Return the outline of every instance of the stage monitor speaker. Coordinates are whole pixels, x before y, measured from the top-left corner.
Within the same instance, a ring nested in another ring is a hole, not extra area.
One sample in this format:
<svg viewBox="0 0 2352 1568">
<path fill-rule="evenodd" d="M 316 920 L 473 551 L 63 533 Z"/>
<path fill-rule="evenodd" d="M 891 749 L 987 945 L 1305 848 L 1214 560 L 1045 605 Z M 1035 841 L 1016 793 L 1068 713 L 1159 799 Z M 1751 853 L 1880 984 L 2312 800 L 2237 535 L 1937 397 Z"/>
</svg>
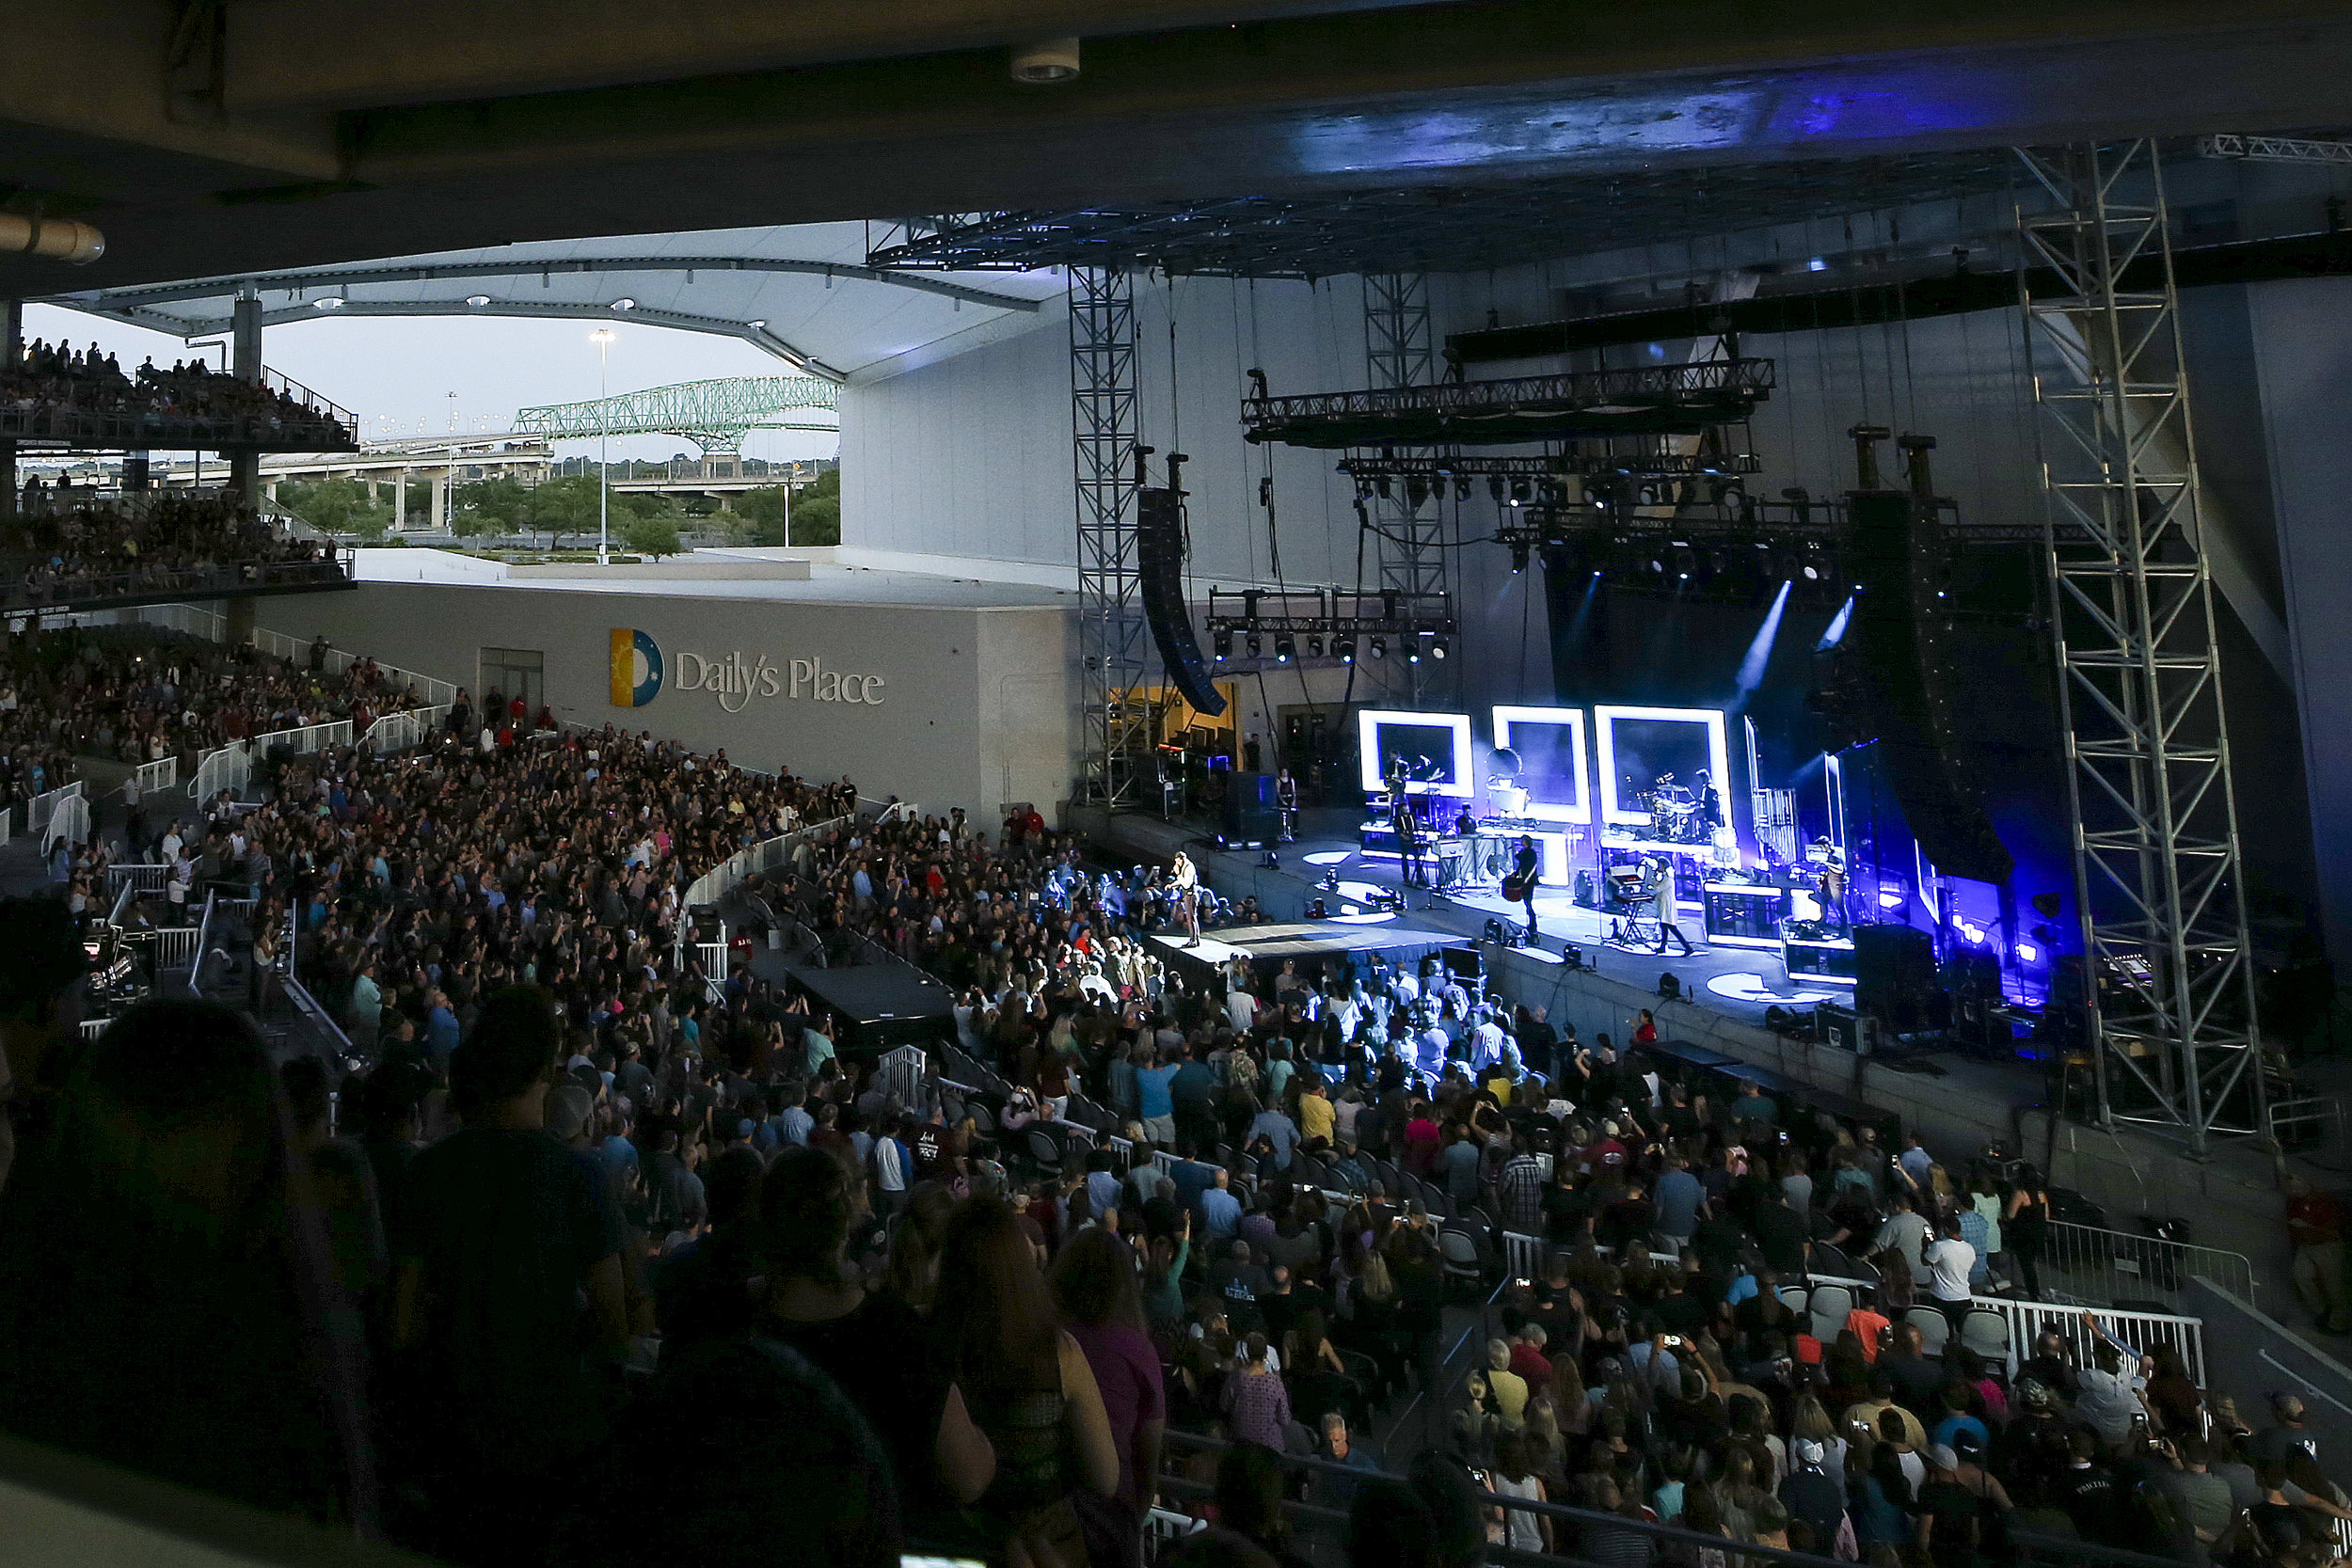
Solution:
<svg viewBox="0 0 2352 1568">
<path fill-rule="evenodd" d="M 1890 923 L 1854 927 L 1852 933 L 1855 945 L 1856 1008 L 1883 1022 L 1898 1034 L 1909 1034 L 1926 1026 L 1932 1017 L 1938 991 L 1932 937 L 1929 932 L 1905 925 Z"/>
<path fill-rule="evenodd" d="M 1948 617 L 1927 570 L 1943 557 L 1935 516 L 1905 491 L 1858 491 L 1849 497 L 1848 560 L 1859 588 L 1839 657 L 1857 661 L 1862 726 L 1875 733 L 1881 745 L 1883 767 L 1906 822 L 1927 858 L 1940 872 L 1997 884 L 2008 881 L 2014 861 L 1992 825 L 1954 717 L 1954 685 L 1964 678 L 1943 645 Z"/>
<path fill-rule="evenodd" d="M 1444 949 L 1441 956 L 1447 972 L 1454 979 L 1467 981 L 1484 978 L 1484 960 L 1481 952 L 1473 947 Z"/>
<path fill-rule="evenodd" d="M 1814 1012 L 1814 1024 L 1823 1044 L 1859 1055 L 1869 1055 L 1875 1029 L 1871 1018 L 1851 1008 L 1830 1003 L 1821 1003 Z"/>
<path fill-rule="evenodd" d="M 1183 569 L 1185 551 L 1182 510 L 1183 492 L 1170 488 L 1145 488 L 1138 494 L 1137 559 L 1141 596 L 1147 624 L 1168 677 L 1188 703 L 1200 714 L 1212 717 L 1223 714 L 1227 703 L 1211 676 L 1195 634 L 1185 595 Z"/>
</svg>

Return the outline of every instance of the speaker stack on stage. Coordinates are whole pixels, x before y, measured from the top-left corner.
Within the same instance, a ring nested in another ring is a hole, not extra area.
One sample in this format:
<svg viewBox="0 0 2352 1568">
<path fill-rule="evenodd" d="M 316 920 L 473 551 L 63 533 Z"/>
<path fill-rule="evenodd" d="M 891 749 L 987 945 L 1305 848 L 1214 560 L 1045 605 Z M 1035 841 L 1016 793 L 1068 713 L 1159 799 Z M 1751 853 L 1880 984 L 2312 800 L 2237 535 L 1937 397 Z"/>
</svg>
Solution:
<svg viewBox="0 0 2352 1568">
<path fill-rule="evenodd" d="M 1166 488 L 1142 488 L 1137 500 L 1137 558 L 1141 597 L 1147 624 L 1168 678 L 1188 704 L 1201 715 L 1214 717 L 1222 713 L 1227 704 L 1211 676 L 1192 625 L 1184 578 L 1185 548 L 1182 491 L 1173 483 L 1173 468 L 1178 459 L 1171 457 L 1171 483 Z"/>
<path fill-rule="evenodd" d="M 1909 490 L 1880 486 L 1876 443 L 1890 434 L 1883 427 L 1856 426 L 1850 432 L 1856 443 L 1861 486 L 1849 495 L 1846 558 L 1857 586 L 1845 639 L 1832 657 L 1834 672 L 1822 695 L 1848 733 L 1840 747 L 1877 738 L 1884 771 L 1906 822 L 1929 862 L 1945 874 L 2002 885 L 2010 879 L 2014 862 L 1993 828 L 1954 710 L 1958 689 L 1967 677 L 1947 651 L 1951 606 L 1938 595 L 1939 577 L 1946 558 L 1945 534 L 1928 467 L 1931 438 L 1907 436 L 1899 441 L 1910 462 Z"/>
<path fill-rule="evenodd" d="M 1944 1028 L 1949 1023 L 1948 999 L 1938 985 L 1932 934 L 1909 925 L 1883 924 L 1854 927 L 1856 975 L 1855 1010 L 1879 1021 L 1887 1033 L 1901 1037 Z"/>
<path fill-rule="evenodd" d="M 1228 774 L 1220 847 L 1267 848 L 1279 841 L 1279 816 L 1273 774 L 1235 772 Z"/>
</svg>

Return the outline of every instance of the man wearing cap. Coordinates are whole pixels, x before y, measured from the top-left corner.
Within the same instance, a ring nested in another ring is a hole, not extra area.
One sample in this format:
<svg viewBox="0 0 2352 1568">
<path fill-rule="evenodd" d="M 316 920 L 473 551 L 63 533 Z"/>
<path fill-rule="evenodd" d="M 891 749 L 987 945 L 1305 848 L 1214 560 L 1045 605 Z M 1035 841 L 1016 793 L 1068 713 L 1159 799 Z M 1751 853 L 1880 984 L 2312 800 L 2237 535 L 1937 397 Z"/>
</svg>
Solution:
<svg viewBox="0 0 2352 1568">
<path fill-rule="evenodd" d="M 1841 1479 L 1827 1474 L 1825 1448 L 1819 1440 L 1800 1439 L 1794 1446 L 1792 1467 L 1778 1488 L 1778 1497 L 1792 1518 L 1804 1521 L 1810 1528 L 1817 1555 L 1826 1555 L 1846 1517 L 1846 1493 Z"/>
</svg>

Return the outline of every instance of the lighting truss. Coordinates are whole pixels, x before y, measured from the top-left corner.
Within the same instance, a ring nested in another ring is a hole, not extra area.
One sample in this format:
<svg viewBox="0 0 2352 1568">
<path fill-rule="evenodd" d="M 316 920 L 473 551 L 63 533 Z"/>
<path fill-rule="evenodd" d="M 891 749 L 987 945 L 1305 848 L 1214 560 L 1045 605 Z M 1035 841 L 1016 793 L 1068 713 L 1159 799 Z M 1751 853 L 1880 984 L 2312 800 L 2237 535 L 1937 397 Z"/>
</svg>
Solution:
<svg viewBox="0 0 2352 1568">
<path fill-rule="evenodd" d="M 2089 997 L 2101 1119 L 2144 1121 L 2177 1131 L 2198 1155 L 2215 1135 L 2270 1136 L 2209 569 L 2202 555 L 2195 451 L 2157 147 L 2145 140 L 2019 154 L 2058 210 L 2018 217 L 2026 268 L 2051 268 L 2058 287 L 2026 272 L 2025 314 L 2046 506 L 2045 554 L 2056 602 L 2062 715 L 2066 726 L 2077 901 L 2092 981 Z M 2155 285 L 2123 287 L 2125 270 L 2160 260 Z M 2139 1091 L 2120 1106 L 2114 1090 L 2128 1083 Z"/>
<path fill-rule="evenodd" d="M 1137 503 L 1142 482 L 1136 372 L 1137 332 L 1131 274 L 1109 268 L 1073 268 L 1069 286 L 1084 748 L 1079 795 L 1113 809 L 1131 800 L 1149 757 L 1151 700 L 1144 684 L 1146 635 L 1137 546 Z"/>
<path fill-rule="evenodd" d="M 2317 140 L 2259 135 L 2216 135 L 2201 138 L 2196 145 L 2200 154 L 2208 158 L 2237 161 L 2352 165 L 2352 142 L 2338 140 Z"/>
<path fill-rule="evenodd" d="M 1318 588 L 1300 590 L 1210 590 L 1204 625 L 1212 632 L 1416 636 L 1451 636 L 1458 630 L 1446 594 L 1410 595 L 1400 592 Z"/>
<path fill-rule="evenodd" d="M 1363 501 L 1381 591 L 1413 602 L 1445 599 L 1449 579 L 1441 491 L 1434 494 L 1409 483 Z M 1436 380 L 1437 362 L 1426 277 L 1420 274 L 1380 274 L 1363 278 L 1368 376 L 1373 388 L 1404 390 Z M 1417 661 L 1400 661 L 1374 677 L 1408 704 L 1419 705 L 1433 675 Z M 1406 461 L 1438 462 L 1450 454 L 1438 446 L 1415 446 L 1391 452 Z"/>
<path fill-rule="evenodd" d="M 1424 459 L 1387 451 L 1350 454 L 1336 465 L 1337 470 L 1359 480 L 1419 478 L 1429 483 L 1501 478 L 1531 481 L 1612 475 L 1683 478 L 1721 475 L 1753 475 L 1762 470 L 1761 458 L 1752 452 L 1703 453 L 1661 450 L 1662 443 L 1647 437 L 1592 443 L 1592 449 L 1532 456 L 1457 453 Z"/>
<path fill-rule="evenodd" d="M 1631 435 L 1698 435 L 1713 425 L 1748 420 L 1774 386 L 1774 363 L 1768 358 L 1732 358 L 1680 364 L 1563 372 L 1491 380 L 1414 384 L 1347 391 L 1246 399 L 1241 413 L 1247 440 L 1318 448 L 1457 443 L 1494 444 Z"/>
</svg>

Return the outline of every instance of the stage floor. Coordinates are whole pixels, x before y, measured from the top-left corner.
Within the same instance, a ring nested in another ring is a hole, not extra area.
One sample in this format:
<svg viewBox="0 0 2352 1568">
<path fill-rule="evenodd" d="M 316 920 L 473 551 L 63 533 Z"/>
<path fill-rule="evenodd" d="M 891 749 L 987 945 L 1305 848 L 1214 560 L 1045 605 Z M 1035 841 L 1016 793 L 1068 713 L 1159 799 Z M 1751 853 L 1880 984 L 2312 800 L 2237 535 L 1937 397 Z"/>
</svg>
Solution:
<svg viewBox="0 0 2352 1568">
<path fill-rule="evenodd" d="M 1279 867 L 1264 867 L 1257 851 L 1220 852 L 1193 824 L 1124 814 L 1104 825 L 1116 840 L 1163 857 L 1182 847 L 1201 866 L 1204 876 L 1229 898 L 1252 892 L 1270 913 L 1302 912 L 1307 899 L 1320 895 L 1337 919 L 1305 924 L 1317 935 L 1301 951 L 1341 946 L 1343 933 L 1393 931 L 1397 927 L 1430 927 L 1433 943 L 1478 939 L 1490 917 L 1523 927 L 1526 911 L 1491 889 L 1436 890 L 1404 887 L 1398 861 L 1362 855 L 1354 834 L 1359 812 L 1332 809 L 1302 813 L 1300 839 L 1279 847 Z M 1567 889 L 1540 888 L 1535 900 L 1538 943 L 1528 951 L 1558 958 L 1565 944 L 1576 944 L 1586 967 L 1646 990 L 1655 989 L 1661 974 L 1673 973 L 1690 999 L 1747 1022 L 1760 1022 L 1772 1005 L 1802 1010 L 1826 1001 L 1851 1003 L 1853 987 L 1807 976 L 1791 985 L 1775 949 L 1708 945 L 1699 913 L 1687 911 L 1683 928 L 1694 946 L 1692 956 L 1608 943 L 1609 916 L 1576 905 Z M 1295 932 L 1296 925 L 1216 930 L 1186 957 L 1206 957 L 1212 942 L 1233 943 L 1255 954 L 1268 952 L 1259 932 Z M 1405 913 L 1374 915 L 1365 907 L 1374 891 L 1405 893 Z"/>
</svg>

